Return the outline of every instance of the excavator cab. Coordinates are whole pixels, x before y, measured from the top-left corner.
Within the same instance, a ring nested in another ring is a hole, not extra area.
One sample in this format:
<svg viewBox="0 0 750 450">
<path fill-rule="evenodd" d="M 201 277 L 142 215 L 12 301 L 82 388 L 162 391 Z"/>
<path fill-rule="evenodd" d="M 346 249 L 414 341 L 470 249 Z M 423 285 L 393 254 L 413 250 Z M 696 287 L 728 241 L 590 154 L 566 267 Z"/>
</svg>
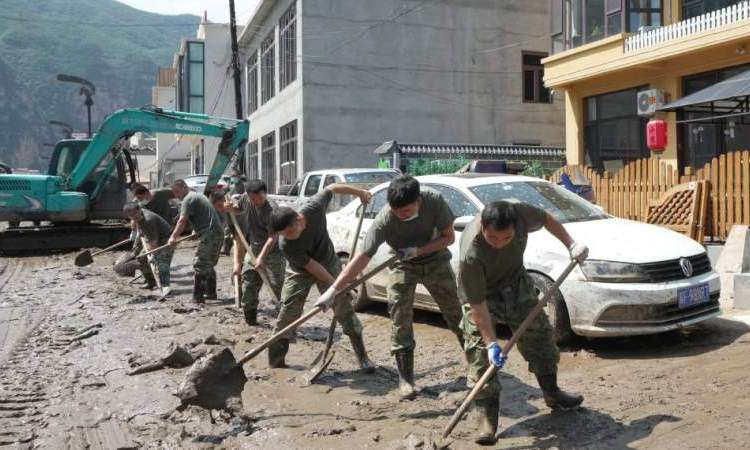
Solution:
<svg viewBox="0 0 750 450">
<path fill-rule="evenodd" d="M 135 169 L 133 161 L 128 151 L 115 147 L 100 162 L 77 191 L 88 194 L 90 201 L 89 219 L 96 220 L 117 219 L 122 218 L 122 208 L 126 201 L 128 188 L 135 182 Z M 70 176 L 73 170 L 88 147 L 90 140 L 63 140 L 58 142 L 50 159 L 50 164 L 48 174 L 66 177 Z"/>
</svg>

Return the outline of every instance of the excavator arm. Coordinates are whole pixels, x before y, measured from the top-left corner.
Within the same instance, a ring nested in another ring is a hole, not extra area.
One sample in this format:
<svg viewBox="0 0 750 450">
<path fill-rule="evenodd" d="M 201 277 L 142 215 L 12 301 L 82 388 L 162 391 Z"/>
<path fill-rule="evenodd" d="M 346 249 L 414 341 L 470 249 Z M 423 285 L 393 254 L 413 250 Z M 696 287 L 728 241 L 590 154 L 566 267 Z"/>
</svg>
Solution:
<svg viewBox="0 0 750 450">
<path fill-rule="evenodd" d="M 213 188 L 240 148 L 246 143 L 249 131 L 249 122 L 232 119 L 215 118 L 207 115 L 164 110 L 152 107 L 137 109 L 122 109 L 107 117 L 66 181 L 70 190 L 78 190 L 106 156 L 110 150 L 121 138 L 137 132 L 166 133 L 207 136 L 221 138 L 218 152 L 211 169 L 206 187 L 206 192 Z"/>
</svg>

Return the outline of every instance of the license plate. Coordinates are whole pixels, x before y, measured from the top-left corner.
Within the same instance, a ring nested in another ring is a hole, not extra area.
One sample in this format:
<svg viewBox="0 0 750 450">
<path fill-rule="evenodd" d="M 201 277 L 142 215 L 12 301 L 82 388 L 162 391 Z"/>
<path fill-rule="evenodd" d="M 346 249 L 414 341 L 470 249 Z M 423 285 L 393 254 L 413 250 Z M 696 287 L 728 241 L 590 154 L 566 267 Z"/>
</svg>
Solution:
<svg viewBox="0 0 750 450">
<path fill-rule="evenodd" d="M 678 308 L 682 309 L 696 305 L 709 302 L 710 300 L 709 284 L 703 284 L 696 286 L 677 290 L 678 298 Z"/>
</svg>

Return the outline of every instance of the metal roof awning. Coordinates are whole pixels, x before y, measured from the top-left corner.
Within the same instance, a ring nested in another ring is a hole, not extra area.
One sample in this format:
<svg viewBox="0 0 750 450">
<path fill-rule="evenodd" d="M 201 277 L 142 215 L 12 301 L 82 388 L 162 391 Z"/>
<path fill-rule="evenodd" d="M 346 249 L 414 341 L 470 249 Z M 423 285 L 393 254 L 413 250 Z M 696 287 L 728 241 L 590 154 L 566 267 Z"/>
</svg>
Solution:
<svg viewBox="0 0 750 450">
<path fill-rule="evenodd" d="M 460 144 L 420 143 L 400 143 L 396 141 L 386 141 L 374 150 L 375 154 L 384 155 L 396 152 L 405 155 L 463 155 L 469 157 L 491 156 L 531 158 L 535 157 L 564 159 L 566 154 L 565 149 L 560 147 L 548 147 L 525 145 L 494 145 Z"/>
<path fill-rule="evenodd" d="M 680 99 L 658 108 L 658 111 L 675 111 L 682 108 L 710 103 L 725 101 L 741 101 L 750 95 L 750 69 L 739 74 L 681 98 Z"/>
</svg>

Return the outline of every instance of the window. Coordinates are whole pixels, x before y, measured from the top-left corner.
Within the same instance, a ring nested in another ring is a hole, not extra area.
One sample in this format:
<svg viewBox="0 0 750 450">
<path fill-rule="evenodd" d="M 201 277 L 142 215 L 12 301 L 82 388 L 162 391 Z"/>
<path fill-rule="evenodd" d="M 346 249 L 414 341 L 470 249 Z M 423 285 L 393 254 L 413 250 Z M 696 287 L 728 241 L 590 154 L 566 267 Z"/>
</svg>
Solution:
<svg viewBox="0 0 750 450">
<path fill-rule="evenodd" d="M 682 19 L 684 20 L 710 12 L 740 3 L 743 0 L 686 0 L 683 2 L 682 11 L 683 12 Z"/>
<path fill-rule="evenodd" d="M 274 52 L 275 34 L 275 30 L 271 30 L 268 35 L 261 44 L 261 101 L 263 105 L 275 95 L 275 57 Z"/>
<path fill-rule="evenodd" d="M 257 179 L 260 177 L 258 151 L 258 141 L 256 140 L 249 143 L 247 151 L 248 156 L 248 160 L 247 171 L 248 179 Z"/>
<path fill-rule="evenodd" d="M 628 25 L 627 30 L 631 32 L 636 32 L 643 27 L 656 27 L 661 26 L 661 0 L 628 0 Z"/>
<path fill-rule="evenodd" d="M 304 191 L 303 196 L 308 197 L 312 196 L 318 193 L 322 179 L 322 175 L 310 175 L 307 180 Z"/>
<path fill-rule="evenodd" d="M 268 193 L 272 194 L 276 192 L 275 161 L 275 133 L 271 132 L 261 138 L 262 152 L 262 180 L 267 184 Z"/>
<path fill-rule="evenodd" d="M 475 216 L 478 212 L 477 207 L 464 195 L 460 192 L 447 186 L 429 184 L 431 185 L 426 185 L 431 189 L 440 193 L 445 201 L 447 202 L 455 218 L 465 216 Z"/>
<path fill-rule="evenodd" d="M 295 120 L 280 128 L 280 182 L 281 186 L 289 186 L 294 183 L 297 177 L 297 167 L 296 163 L 297 147 L 297 121 Z"/>
<path fill-rule="evenodd" d="M 282 90 L 296 79 L 296 60 L 297 56 L 296 35 L 296 2 L 293 3 L 282 16 L 279 22 L 279 41 L 280 61 L 279 72 L 280 84 L 279 89 Z"/>
<path fill-rule="evenodd" d="M 645 130 L 647 119 L 637 115 L 637 106 L 636 102 L 637 92 L 648 87 L 641 87 L 585 98 L 585 119 L 584 142 L 587 164 L 601 170 L 615 170 L 626 163 L 650 155 L 646 145 Z"/>
<path fill-rule="evenodd" d="M 339 183 L 341 183 L 341 181 L 339 177 L 334 175 L 327 175 L 324 180 L 323 186 L 324 188 L 331 185 Z"/>
<path fill-rule="evenodd" d="M 247 104 L 248 114 L 250 114 L 257 110 L 258 106 L 258 59 L 257 51 L 254 51 L 250 56 L 247 62 L 246 68 L 247 72 Z"/>
<path fill-rule="evenodd" d="M 541 59 L 548 55 L 539 53 L 522 52 L 523 72 L 523 101 L 534 103 L 549 103 L 551 98 L 549 90 L 544 86 L 543 79 L 544 72 Z"/>
<path fill-rule="evenodd" d="M 187 59 L 188 67 L 187 79 L 188 93 L 187 111 L 195 113 L 204 113 L 204 46 L 203 42 L 189 42 Z"/>
</svg>

